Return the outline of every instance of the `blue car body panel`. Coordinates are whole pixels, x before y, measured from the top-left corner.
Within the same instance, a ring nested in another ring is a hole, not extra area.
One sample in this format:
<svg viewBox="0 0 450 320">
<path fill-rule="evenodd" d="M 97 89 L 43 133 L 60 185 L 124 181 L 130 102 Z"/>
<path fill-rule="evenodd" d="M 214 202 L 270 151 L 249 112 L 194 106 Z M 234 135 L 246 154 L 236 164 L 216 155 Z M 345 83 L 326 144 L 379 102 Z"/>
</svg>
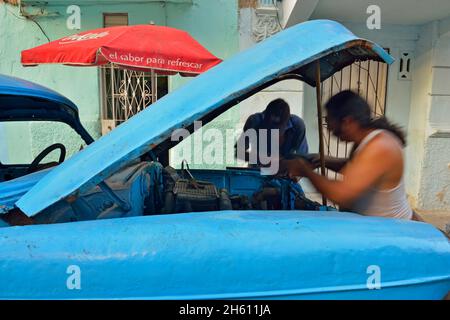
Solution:
<svg viewBox="0 0 450 320">
<path fill-rule="evenodd" d="M 53 102 L 66 107 L 72 110 L 73 112 L 78 113 L 78 109 L 74 103 L 65 97 L 55 91 L 45 87 L 26 80 L 10 76 L 0 75 L 0 95 L 9 95 L 23 97 L 37 98 L 45 100 L 48 102 Z M 18 106 L 13 104 L 18 102 L 16 98 L 16 101 L 12 101 L 12 107 L 16 107 Z M 5 105 L 0 105 L 0 109 L 7 106 Z M 33 103 L 29 103 L 29 107 L 33 107 Z"/>
<path fill-rule="evenodd" d="M 448 241 L 433 226 L 423 223 L 382 218 L 367 218 L 351 213 L 286 211 L 224 211 L 140 217 L 37 226 L 0 228 L 0 298 L 65 299 L 91 298 L 112 299 L 231 299 L 235 298 L 256 299 L 325 298 L 333 299 L 443 299 L 450 287 L 450 253 Z M 379 271 L 380 289 L 369 290 L 368 286 L 376 284 L 371 280 L 374 270 Z M 73 272 L 79 273 L 79 290 L 71 287 Z"/>
<path fill-rule="evenodd" d="M 310 63 L 322 59 L 323 79 L 356 60 L 372 59 L 385 61 L 389 64 L 393 61 L 392 57 L 377 45 L 357 37 L 339 23 L 326 20 L 314 20 L 292 27 L 245 51 L 238 54 L 199 76 L 133 117 L 111 132 L 77 154 L 44 177 L 40 182 L 18 201 L 16 205 L 27 215 L 32 216 L 65 197 L 89 190 L 109 176 L 135 159 L 169 138 L 175 129 L 186 127 L 230 102 L 280 76 L 294 72 L 300 75 L 307 82 L 314 78 L 314 66 Z"/>
<path fill-rule="evenodd" d="M 66 123 L 74 129 L 87 144 L 91 144 L 94 140 L 81 124 L 79 117 L 78 109 L 74 103 L 60 94 L 50 89 L 26 80 L 4 75 L 0 75 L 0 122 L 9 121 L 57 121 Z"/>
<path fill-rule="evenodd" d="M 46 169 L 11 180 L 0 183 L 0 214 L 5 213 L 14 208 L 16 201 L 18 200 L 25 194 L 40 180 L 52 169 Z"/>
</svg>

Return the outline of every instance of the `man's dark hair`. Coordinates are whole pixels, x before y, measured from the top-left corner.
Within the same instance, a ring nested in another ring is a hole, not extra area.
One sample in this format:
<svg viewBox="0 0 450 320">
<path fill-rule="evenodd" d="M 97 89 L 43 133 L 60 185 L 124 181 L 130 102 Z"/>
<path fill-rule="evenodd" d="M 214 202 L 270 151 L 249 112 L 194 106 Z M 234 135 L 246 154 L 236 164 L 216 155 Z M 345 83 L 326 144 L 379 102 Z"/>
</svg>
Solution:
<svg viewBox="0 0 450 320">
<path fill-rule="evenodd" d="M 404 147 L 406 144 L 406 137 L 401 127 L 390 122 L 384 116 L 376 118 L 372 118 L 371 111 L 369 104 L 359 95 L 350 90 L 345 90 L 333 96 L 325 105 L 326 110 L 329 117 L 340 122 L 346 117 L 351 117 L 356 121 L 364 128 L 383 129 L 389 131 L 399 138 Z"/>
<path fill-rule="evenodd" d="M 267 106 L 264 112 L 264 113 L 267 117 L 267 118 L 272 115 L 274 115 L 279 116 L 282 120 L 282 122 L 285 122 L 289 119 L 290 115 L 290 108 L 288 104 L 285 100 L 279 98 L 270 102 Z"/>
</svg>

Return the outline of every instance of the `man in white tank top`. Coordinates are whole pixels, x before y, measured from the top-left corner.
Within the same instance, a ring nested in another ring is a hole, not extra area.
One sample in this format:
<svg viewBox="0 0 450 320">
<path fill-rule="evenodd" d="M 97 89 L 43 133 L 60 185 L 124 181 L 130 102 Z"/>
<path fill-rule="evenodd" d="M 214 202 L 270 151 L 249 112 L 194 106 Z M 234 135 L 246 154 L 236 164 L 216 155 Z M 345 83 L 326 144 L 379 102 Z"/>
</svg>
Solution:
<svg viewBox="0 0 450 320">
<path fill-rule="evenodd" d="M 326 104 L 328 129 L 336 136 L 344 141 L 353 142 L 354 146 L 349 159 L 326 158 L 325 163 L 326 167 L 341 174 L 342 180 L 331 180 L 318 174 L 314 170 L 318 165 L 318 161 L 308 163 L 300 159 L 281 161 L 281 168 L 292 177 L 304 176 L 308 178 L 317 190 L 327 198 L 339 205 L 341 210 L 349 210 L 363 215 L 387 217 L 405 219 L 412 219 L 413 213 L 408 203 L 403 180 L 404 163 L 403 148 L 406 144 L 403 132 L 396 126 L 391 124 L 384 118 L 372 119 L 369 105 L 358 95 L 350 91 L 344 91 L 331 98 Z"/>
</svg>

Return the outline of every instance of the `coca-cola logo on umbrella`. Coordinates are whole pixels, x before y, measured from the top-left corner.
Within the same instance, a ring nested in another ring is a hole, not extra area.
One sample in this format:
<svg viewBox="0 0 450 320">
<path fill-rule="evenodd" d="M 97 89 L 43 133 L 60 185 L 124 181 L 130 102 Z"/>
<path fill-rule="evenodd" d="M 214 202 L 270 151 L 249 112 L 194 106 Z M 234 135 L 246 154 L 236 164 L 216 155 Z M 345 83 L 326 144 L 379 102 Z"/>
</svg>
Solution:
<svg viewBox="0 0 450 320">
<path fill-rule="evenodd" d="M 59 44 L 65 44 L 82 41 L 96 39 L 104 37 L 109 35 L 109 31 L 104 31 L 106 32 L 97 33 L 77 34 L 66 37 L 60 40 Z"/>
</svg>

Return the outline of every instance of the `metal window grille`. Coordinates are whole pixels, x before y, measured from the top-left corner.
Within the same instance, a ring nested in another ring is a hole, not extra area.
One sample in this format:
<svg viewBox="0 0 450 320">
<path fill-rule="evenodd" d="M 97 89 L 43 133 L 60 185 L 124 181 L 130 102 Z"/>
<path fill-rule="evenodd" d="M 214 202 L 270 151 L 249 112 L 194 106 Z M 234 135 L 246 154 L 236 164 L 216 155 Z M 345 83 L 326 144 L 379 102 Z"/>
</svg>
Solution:
<svg viewBox="0 0 450 320">
<path fill-rule="evenodd" d="M 142 72 L 123 69 L 111 64 L 101 67 L 102 91 L 102 134 L 106 134 L 120 124 L 158 100 L 158 99 L 168 93 L 168 81 L 167 76 L 159 76 L 152 72 Z"/>
<path fill-rule="evenodd" d="M 112 64 L 100 67 L 101 91 L 102 108 L 101 113 L 102 134 L 106 134 L 117 126 L 153 103 L 168 92 L 168 81 L 167 76 L 159 76 L 152 72 L 142 72 L 124 69 Z M 106 13 L 103 15 L 105 27 L 128 25 L 128 13 Z"/>
<path fill-rule="evenodd" d="M 368 102 L 371 107 L 373 115 L 376 117 L 385 115 L 386 107 L 387 86 L 388 72 L 388 65 L 382 62 L 366 61 L 364 62 L 357 62 L 336 73 L 331 77 L 322 83 L 322 101 L 325 102 L 334 95 L 341 91 L 349 89 L 359 93 Z M 341 141 L 333 135 L 328 129 L 324 118 L 321 123 L 324 127 L 324 138 L 325 154 L 329 156 L 336 157 L 345 158 L 349 156 L 353 146 L 347 142 Z M 335 179 L 338 174 L 334 174 Z"/>
</svg>

